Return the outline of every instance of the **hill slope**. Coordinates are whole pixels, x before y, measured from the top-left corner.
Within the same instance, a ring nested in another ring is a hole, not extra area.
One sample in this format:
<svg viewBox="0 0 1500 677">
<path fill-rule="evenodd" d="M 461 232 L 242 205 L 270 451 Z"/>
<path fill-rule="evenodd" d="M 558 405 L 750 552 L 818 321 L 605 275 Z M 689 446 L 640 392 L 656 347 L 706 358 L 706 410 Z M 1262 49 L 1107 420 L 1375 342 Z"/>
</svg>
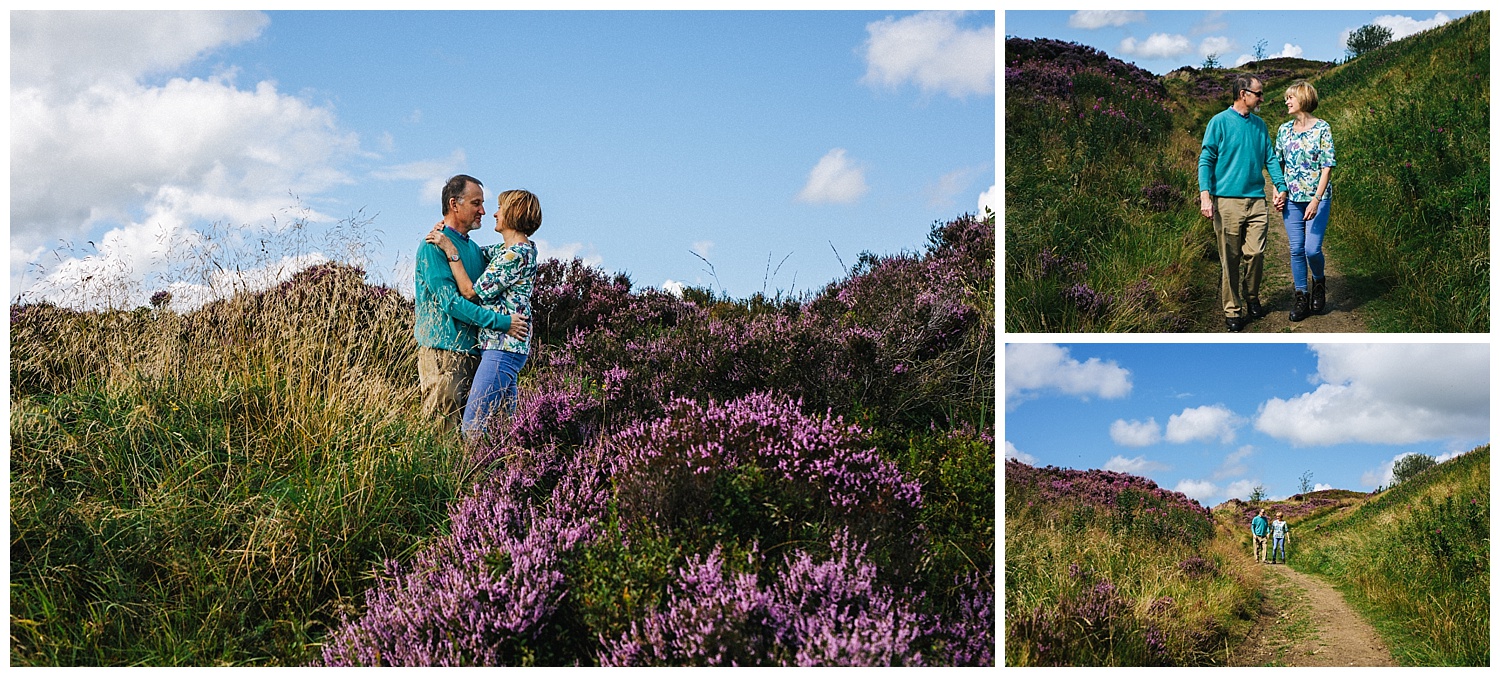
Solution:
<svg viewBox="0 0 1500 677">
<path fill-rule="evenodd" d="M 1484 446 L 1450 460 L 1362 503 L 1357 509 L 1318 514 L 1295 525 L 1290 563 L 1293 568 L 1326 576 L 1376 625 L 1399 662 L 1408 665 L 1489 665 L 1489 475 L 1489 446 Z"/>
<path fill-rule="evenodd" d="M 1261 115 L 1273 130 L 1286 119 L 1278 94 L 1296 78 L 1309 78 L 1321 93 L 1317 115 L 1332 123 L 1338 157 L 1326 251 L 1345 266 L 1351 297 L 1373 329 L 1384 331 L 1488 331 L 1489 12 L 1477 13 L 1393 44 L 1332 69 L 1320 62 L 1269 60 L 1235 70 L 1182 71 L 1160 79 L 1091 48 L 1049 40 L 1006 40 L 1006 327 L 1008 331 L 1223 331 L 1216 319 L 1218 266 L 1211 223 L 1198 214 L 1196 164 L 1204 123 L 1227 104 L 1232 78 L 1248 71 L 1262 78 L 1270 95 Z M 1267 270 L 1288 268 L 1285 251 L 1267 252 Z"/>
</svg>

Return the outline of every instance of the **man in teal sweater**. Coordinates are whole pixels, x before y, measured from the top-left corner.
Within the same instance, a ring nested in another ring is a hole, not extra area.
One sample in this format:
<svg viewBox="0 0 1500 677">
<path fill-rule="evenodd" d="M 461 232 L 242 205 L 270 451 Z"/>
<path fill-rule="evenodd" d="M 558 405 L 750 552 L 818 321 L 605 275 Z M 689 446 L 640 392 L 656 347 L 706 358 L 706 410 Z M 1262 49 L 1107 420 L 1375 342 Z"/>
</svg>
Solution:
<svg viewBox="0 0 1500 677">
<path fill-rule="evenodd" d="M 507 332 L 519 339 L 524 339 L 529 331 L 527 316 L 502 314 L 473 303 L 460 295 L 446 255 L 436 246 L 424 241 L 419 247 L 416 259 L 415 286 L 415 332 L 418 345 L 419 382 L 423 397 L 423 412 L 430 416 L 441 416 L 449 430 L 456 425 L 462 412 L 479 359 L 477 330 L 481 326 Z M 478 279 L 486 267 L 481 249 L 467 235 L 478 228 L 485 213 L 482 183 L 472 177 L 460 174 L 449 179 L 442 192 L 445 233 L 458 250 L 458 258 L 471 279 Z"/>
<path fill-rule="evenodd" d="M 1228 331 L 1240 332 L 1250 319 L 1263 315 L 1259 300 L 1268 218 L 1263 168 L 1268 172 L 1275 187 L 1275 207 L 1281 210 L 1286 186 L 1265 122 L 1254 114 L 1263 98 L 1263 85 L 1256 77 L 1242 76 L 1235 81 L 1235 99 L 1230 107 L 1212 118 L 1206 128 L 1199 163 L 1200 209 L 1204 216 L 1213 220 L 1221 262 L 1221 295 Z"/>
</svg>

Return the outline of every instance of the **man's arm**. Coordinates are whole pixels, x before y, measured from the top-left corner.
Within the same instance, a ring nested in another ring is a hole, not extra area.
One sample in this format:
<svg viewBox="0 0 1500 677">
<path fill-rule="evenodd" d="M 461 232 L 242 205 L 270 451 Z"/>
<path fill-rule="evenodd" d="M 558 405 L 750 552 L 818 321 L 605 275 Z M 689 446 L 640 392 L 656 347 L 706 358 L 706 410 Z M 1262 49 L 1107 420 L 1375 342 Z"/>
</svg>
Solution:
<svg viewBox="0 0 1500 677">
<path fill-rule="evenodd" d="M 1215 122 L 1218 118 L 1212 118 L 1206 128 L 1199 160 L 1198 173 L 1200 189 L 1200 212 L 1207 218 L 1213 218 L 1213 204 L 1211 198 L 1211 192 L 1214 185 L 1213 167 L 1216 162 L 1218 153 L 1218 138 Z"/>
<path fill-rule="evenodd" d="M 446 258 L 436 245 L 424 242 L 419 248 L 417 255 L 417 267 L 435 300 L 440 311 L 459 321 L 475 326 L 489 328 L 506 333 L 511 327 L 511 316 L 482 307 L 464 298 L 458 293 L 457 284 L 452 275 Z"/>
</svg>

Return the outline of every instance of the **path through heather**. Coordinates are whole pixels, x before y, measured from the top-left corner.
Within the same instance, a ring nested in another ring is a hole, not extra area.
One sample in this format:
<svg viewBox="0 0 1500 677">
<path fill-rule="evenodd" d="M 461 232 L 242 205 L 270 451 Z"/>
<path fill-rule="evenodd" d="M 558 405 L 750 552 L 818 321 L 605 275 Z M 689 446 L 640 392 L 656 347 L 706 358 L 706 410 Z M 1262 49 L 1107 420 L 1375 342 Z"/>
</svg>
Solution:
<svg viewBox="0 0 1500 677">
<path fill-rule="evenodd" d="M 1338 591 L 1318 577 L 1296 571 L 1285 565 L 1257 565 L 1266 567 L 1267 602 L 1262 608 L 1256 628 L 1230 663 L 1237 666 L 1396 666 L 1384 643 L 1369 624 L 1350 608 Z"/>
<path fill-rule="evenodd" d="M 1245 329 L 1245 333 L 1355 333 L 1369 331 L 1359 308 L 1364 300 L 1355 295 L 1340 267 L 1339 252 L 1324 243 L 1327 311 L 1295 323 L 1287 319 L 1293 303 L 1293 290 L 1288 241 L 1280 211 L 1270 208 L 1268 233 L 1264 256 L 1264 271 L 1261 290 L 1261 300 L 1267 316 L 1251 321 Z M 1223 328 L 1222 306 L 1216 302 L 1207 307 L 1213 315 L 1204 326 Z M 1335 200 L 1329 230 L 1338 227 L 1338 205 Z M 1267 178 L 1267 195 L 1274 194 L 1274 189 Z"/>
</svg>

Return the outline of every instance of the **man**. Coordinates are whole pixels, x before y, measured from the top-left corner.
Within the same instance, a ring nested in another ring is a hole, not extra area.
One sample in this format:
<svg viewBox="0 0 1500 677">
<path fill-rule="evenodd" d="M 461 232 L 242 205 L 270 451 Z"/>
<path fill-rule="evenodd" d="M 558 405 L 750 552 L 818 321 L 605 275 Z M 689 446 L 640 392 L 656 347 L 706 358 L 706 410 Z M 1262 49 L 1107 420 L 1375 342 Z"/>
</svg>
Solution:
<svg viewBox="0 0 1500 677">
<path fill-rule="evenodd" d="M 522 315 L 506 315 L 475 304 L 460 295 L 446 255 L 435 245 L 423 241 L 416 256 L 415 290 L 419 380 L 423 398 L 423 411 L 427 416 L 441 416 L 446 428 L 452 430 L 461 415 L 479 359 L 477 327 L 494 328 L 523 340 L 529 331 L 528 318 Z M 478 246 L 468 238 L 468 233 L 479 228 L 485 212 L 483 186 L 476 178 L 460 174 L 449 179 L 442 191 L 444 232 L 458 249 L 458 259 L 472 279 L 478 279 L 485 269 L 485 262 Z"/>
<path fill-rule="evenodd" d="M 1256 561 L 1260 563 L 1265 563 L 1267 552 L 1267 538 L 1269 531 L 1269 524 L 1264 515 L 1265 510 L 1261 509 L 1252 521 L 1251 526 Z"/>
<path fill-rule="evenodd" d="M 1251 76 L 1239 76 L 1235 83 L 1236 95 L 1231 106 L 1211 119 L 1206 128 L 1199 162 L 1200 212 L 1213 220 L 1221 263 L 1221 294 L 1227 329 L 1232 332 L 1242 331 L 1250 319 L 1264 315 L 1259 298 L 1268 215 L 1262 167 L 1268 171 L 1275 188 L 1275 207 L 1281 209 L 1287 188 L 1266 125 L 1253 111 L 1257 111 L 1264 95 L 1262 82 Z"/>
</svg>

